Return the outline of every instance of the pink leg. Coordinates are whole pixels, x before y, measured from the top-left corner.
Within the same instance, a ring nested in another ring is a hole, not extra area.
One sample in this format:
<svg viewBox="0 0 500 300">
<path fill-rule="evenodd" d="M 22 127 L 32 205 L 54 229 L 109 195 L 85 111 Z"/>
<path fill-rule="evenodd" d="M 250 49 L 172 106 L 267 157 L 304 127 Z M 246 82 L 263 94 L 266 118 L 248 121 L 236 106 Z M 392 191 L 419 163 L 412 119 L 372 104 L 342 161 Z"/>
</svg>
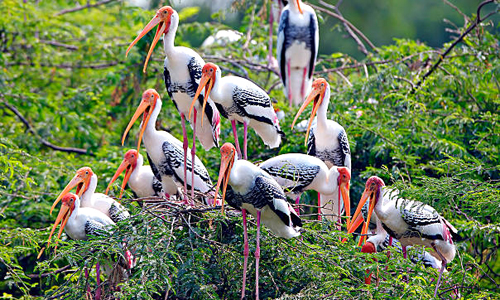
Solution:
<svg viewBox="0 0 500 300">
<path fill-rule="evenodd" d="M 445 268 L 446 268 L 446 260 L 442 255 L 436 248 L 434 243 L 431 244 L 435 252 L 439 255 L 442 260 L 442 264 L 439 275 L 438 280 L 436 284 L 435 292 L 434 294 L 434 298 L 436 298 L 437 292 L 440 285 L 441 278 Z"/>
<path fill-rule="evenodd" d="M 292 100 L 292 97 L 290 81 L 291 71 L 290 60 L 288 60 L 287 63 L 287 80 L 288 78 L 287 86 L 287 90 L 289 101 L 289 105 L 291 108 L 293 104 Z"/>
<path fill-rule="evenodd" d="M 304 101 L 305 97 L 305 86 L 307 71 L 307 67 L 305 67 L 303 73 L 301 87 L 301 93 L 300 93 L 302 100 L 301 98 L 301 102 Z"/>
<path fill-rule="evenodd" d="M 246 122 L 244 122 L 244 138 L 243 145 L 244 143 L 243 147 L 244 149 L 243 148 L 244 154 L 244 159 L 247 160 L 247 126 L 248 126 Z"/>
<path fill-rule="evenodd" d="M 238 138 L 236 127 L 236 120 L 231 120 L 231 123 L 235 140 L 235 145 L 238 155 L 238 159 L 241 159 L 242 157 L 241 149 L 240 148 Z"/>
<path fill-rule="evenodd" d="M 191 171 L 192 175 L 191 188 L 191 205 L 194 205 L 194 179 L 195 171 L 194 173 L 195 167 L 194 169 L 195 164 L 195 160 L 196 146 L 195 142 L 196 140 L 196 125 L 197 111 L 195 107 L 194 110 L 194 115 L 193 119 L 194 124 L 193 129 L 193 145 L 191 151 L 191 156 L 192 160 L 191 162 L 192 166 Z"/>
<path fill-rule="evenodd" d="M 88 268 L 86 267 L 84 268 L 85 272 L 85 277 L 87 281 L 86 295 L 86 299 L 92 299 L 91 293 L 90 286 L 88 282 L 89 274 Z"/>
<path fill-rule="evenodd" d="M 300 193 L 297 197 L 295 202 L 296 206 L 295 210 L 298 216 L 299 214 L 300 216 L 300 211 L 299 207 L 300 195 L 301 197 Z"/>
<path fill-rule="evenodd" d="M 404 259 L 408 258 L 407 257 L 407 255 L 406 246 L 402 246 L 402 250 Z"/>
<path fill-rule="evenodd" d="M 389 238 L 389 246 L 388 244 L 389 247 L 392 246 L 393 242 L 393 238 L 391 235 Z"/>
<path fill-rule="evenodd" d="M 101 293 L 100 270 L 100 264 L 98 263 L 96 263 L 96 277 L 97 287 L 95 297 L 96 300 L 100 300 L 101 298 Z"/>
<path fill-rule="evenodd" d="M 338 229 L 340 232 L 341 228 L 341 210 L 342 212 L 341 205 L 341 194 L 339 191 L 338 196 L 338 209 L 337 213 L 338 219 Z"/>
<path fill-rule="evenodd" d="M 188 143 L 186 130 L 185 121 L 185 117 L 183 113 L 181 113 L 181 121 L 183 133 L 183 140 L 184 160 L 184 203 L 188 204 L 187 203 L 187 155 Z"/>
<path fill-rule="evenodd" d="M 245 295 L 246 277 L 247 272 L 247 268 L 249 252 L 248 238 L 247 227 L 246 214 L 246 210 L 242 209 L 243 222 L 244 238 L 244 256 L 243 277 L 243 281 L 241 293 L 241 299 L 244 299 Z"/>
<path fill-rule="evenodd" d="M 256 299 L 258 300 L 259 298 L 259 271 L 260 251 L 260 222 L 261 212 L 257 210 L 257 224 L 256 249 L 255 255 L 256 263 Z"/>
<path fill-rule="evenodd" d="M 320 193 L 316 194 L 318 195 L 318 220 L 322 221 L 320 220 L 322 220 L 321 213 L 321 198 Z"/>
</svg>

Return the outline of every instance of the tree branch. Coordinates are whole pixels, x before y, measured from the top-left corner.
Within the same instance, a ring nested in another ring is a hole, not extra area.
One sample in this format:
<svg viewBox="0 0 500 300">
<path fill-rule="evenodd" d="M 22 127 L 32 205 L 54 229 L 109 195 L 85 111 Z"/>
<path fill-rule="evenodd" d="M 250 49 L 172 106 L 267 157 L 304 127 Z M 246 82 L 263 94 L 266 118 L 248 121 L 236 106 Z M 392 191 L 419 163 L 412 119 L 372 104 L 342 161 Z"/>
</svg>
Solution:
<svg viewBox="0 0 500 300">
<path fill-rule="evenodd" d="M 453 48 L 461 42 L 468 33 L 469 33 L 478 25 L 483 21 L 492 15 L 498 13 L 498 9 L 488 14 L 483 18 L 481 18 L 480 13 L 482 8 L 486 5 L 495 2 L 495 0 L 486 0 L 479 5 L 477 9 L 477 15 L 475 21 L 471 24 L 469 26 L 462 35 L 456 39 L 448 49 L 441 55 L 440 55 L 438 60 L 420 80 L 415 84 L 415 88 L 412 89 L 411 94 L 414 94 L 419 87 L 423 84 L 427 77 L 431 75 L 443 61 L 446 56 L 451 52 Z"/>
<path fill-rule="evenodd" d="M 17 108 L 9 104 L 2 100 L 3 105 L 14 113 L 18 117 L 28 130 L 38 138 L 43 145 L 57 151 L 87 155 L 94 156 L 94 154 L 86 149 L 75 148 L 67 147 L 63 147 L 55 145 L 49 142 L 38 135 L 35 130 L 29 122 L 17 109 Z"/>
<path fill-rule="evenodd" d="M 110 3 L 115 1 L 117 0 L 105 0 L 97 2 L 94 4 L 90 4 L 88 0 L 87 5 L 80 6 L 72 8 L 62 10 L 55 14 L 55 16 L 59 16 L 65 14 L 74 12 L 82 10 L 88 8 L 93 8 L 102 5 Z"/>
<path fill-rule="evenodd" d="M 41 43 L 58 47 L 61 47 L 71 51 L 75 51 L 78 50 L 78 47 L 73 45 L 66 44 L 55 41 L 49 40 L 40 40 L 40 44 Z"/>
<path fill-rule="evenodd" d="M 53 67 L 61 69 L 86 69 L 84 68 L 93 69 L 102 69 L 114 66 L 120 63 L 119 61 L 112 61 L 108 62 L 99 63 L 95 64 L 83 65 L 73 64 L 75 65 L 69 64 L 54 64 L 40 63 L 39 65 L 43 67 Z M 7 63 L 6 66 L 14 66 L 19 65 L 32 66 L 36 66 L 36 64 L 32 62 L 18 61 L 20 62 L 17 62 Z"/>
</svg>

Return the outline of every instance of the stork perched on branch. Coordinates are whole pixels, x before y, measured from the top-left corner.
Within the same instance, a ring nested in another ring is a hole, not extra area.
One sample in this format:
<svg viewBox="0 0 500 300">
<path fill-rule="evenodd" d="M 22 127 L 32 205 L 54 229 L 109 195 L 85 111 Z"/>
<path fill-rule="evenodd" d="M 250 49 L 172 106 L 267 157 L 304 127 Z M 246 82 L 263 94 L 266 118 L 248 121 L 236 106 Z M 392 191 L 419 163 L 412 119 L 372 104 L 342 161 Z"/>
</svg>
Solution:
<svg viewBox="0 0 500 300">
<path fill-rule="evenodd" d="M 247 211 L 255 217 L 257 222 L 257 236 L 256 240 L 257 244 L 255 253 L 256 263 L 256 299 L 259 299 L 259 287 L 258 289 L 259 275 L 260 245 L 260 222 L 267 226 L 273 233 L 280 237 L 289 238 L 300 236 L 299 230 L 302 225 L 301 220 L 287 201 L 284 192 L 277 182 L 267 173 L 253 164 L 245 160 L 236 160 L 236 148 L 231 143 L 226 143 L 221 148 L 221 162 L 218 182 L 216 188 L 216 196 L 222 184 L 222 195 L 223 199 L 222 204 L 226 199 L 230 205 L 235 208 L 242 211 L 243 218 L 244 238 L 244 266 L 243 281 L 241 297 L 243 299 L 245 295 L 245 288 L 247 264 L 249 251 L 246 218 Z"/>
<path fill-rule="evenodd" d="M 164 51 L 166 55 L 164 63 L 164 78 L 167 91 L 180 114 L 183 132 L 184 166 L 187 166 L 187 161 L 188 143 L 185 124 L 185 118 L 188 114 L 191 103 L 194 98 L 195 105 L 193 117 L 189 116 L 189 120 L 193 129 L 193 144 L 191 150 L 191 161 L 195 161 L 195 135 L 206 150 L 215 147 L 219 147 L 220 121 L 220 115 L 214 103 L 211 99 L 204 99 L 203 95 L 194 97 L 200 81 L 202 68 L 205 63 L 201 57 L 193 50 L 186 47 L 174 46 L 175 37 L 179 22 L 179 15 L 171 6 L 164 6 L 158 10 L 155 16 L 129 46 L 126 53 L 148 32 L 158 25 L 157 30 L 146 59 L 143 71 L 145 72 L 150 57 L 161 35 L 163 34 L 163 39 Z M 185 191 L 187 194 L 187 170 L 184 168 L 184 175 Z M 194 189 L 191 187 L 191 198 L 194 194 Z M 190 181 L 195 181 L 194 172 Z M 202 127 L 203 122 L 209 126 Z M 199 111 L 203 107 L 203 111 Z"/>
</svg>

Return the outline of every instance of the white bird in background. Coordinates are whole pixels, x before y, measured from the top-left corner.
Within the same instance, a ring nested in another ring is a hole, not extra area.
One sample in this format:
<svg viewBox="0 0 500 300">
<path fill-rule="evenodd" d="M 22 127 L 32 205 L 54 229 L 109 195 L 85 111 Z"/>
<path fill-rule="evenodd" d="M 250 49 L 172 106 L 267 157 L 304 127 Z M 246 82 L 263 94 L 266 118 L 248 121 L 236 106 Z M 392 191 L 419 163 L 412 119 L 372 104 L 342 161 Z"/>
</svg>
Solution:
<svg viewBox="0 0 500 300">
<path fill-rule="evenodd" d="M 319 43 L 319 30 L 317 18 L 315 12 L 310 6 L 305 4 L 300 0 L 291 0 L 284 8 L 281 14 L 279 22 L 277 52 L 277 58 L 280 70 L 281 77 L 285 90 L 285 94 L 289 100 L 290 106 L 302 103 L 310 88 L 318 51 Z"/>
<path fill-rule="evenodd" d="M 299 110 L 292 124 L 292 129 L 298 118 L 308 105 L 313 101 L 313 107 L 306 134 L 306 138 L 308 149 L 307 154 L 317 157 L 324 161 L 329 168 L 333 166 L 343 166 L 351 169 L 351 155 L 350 148 L 346 132 L 342 126 L 336 122 L 327 118 L 327 114 L 330 96 L 330 88 L 328 83 L 324 78 L 319 78 L 314 81 L 311 92 Z M 310 126 L 313 124 L 316 113 L 317 115 L 317 120 L 315 128 Z"/>
<path fill-rule="evenodd" d="M 280 237 L 289 238 L 300 236 L 299 230 L 302 225 L 301 220 L 287 201 L 284 192 L 277 182 L 267 173 L 253 164 L 245 160 L 237 160 L 235 157 L 236 148 L 231 144 L 226 142 L 221 148 L 221 162 L 218 181 L 216 188 L 216 198 L 221 185 L 223 186 L 222 197 L 222 204 L 226 199 L 230 205 L 235 208 L 242 211 L 243 218 L 244 238 L 244 268 L 241 298 L 245 298 L 245 288 L 247 264 L 249 251 L 246 218 L 247 211 L 255 217 L 257 222 L 257 230 L 255 258 L 256 258 L 256 299 L 260 298 L 258 286 L 259 277 L 260 243 L 260 222 L 267 226 L 273 233 Z"/>
<path fill-rule="evenodd" d="M 67 185 L 54 202 L 49 213 L 52 213 L 53 209 L 63 196 L 67 194 L 76 186 L 76 193 L 80 198 L 82 207 L 89 207 L 97 210 L 103 213 L 107 216 L 114 222 L 120 221 L 130 217 L 130 215 L 126 209 L 119 203 L 110 197 L 104 194 L 95 192 L 97 185 L 97 177 L 90 167 L 81 167 L 76 173 L 72 180 Z"/>
<path fill-rule="evenodd" d="M 221 77 L 221 72 L 219 67 L 212 63 L 208 63 L 203 66 L 201 79 L 194 100 L 205 89 L 205 100 L 209 96 L 217 105 L 221 114 L 231 120 L 236 147 L 239 158 L 247 158 L 247 126 L 253 128 L 263 141 L 267 145 L 271 148 L 277 148 L 280 144 L 283 133 L 280 128 L 278 118 L 271 102 L 269 95 L 261 88 L 249 80 L 241 77 L 233 76 L 227 76 Z M 236 122 L 241 122 L 244 126 L 243 156 L 241 155 L 236 128 Z M 191 107 L 197 102 L 193 100 Z"/>
<path fill-rule="evenodd" d="M 175 184 L 174 180 L 189 188 L 193 188 L 198 191 L 205 193 L 211 189 L 212 183 L 207 170 L 196 155 L 193 168 L 192 159 L 183 157 L 183 146 L 181 142 L 166 131 L 157 131 L 155 127 L 156 121 L 162 106 L 162 102 L 158 93 L 153 89 L 148 89 L 143 94 L 142 99 L 136 111 L 130 121 L 122 137 L 122 145 L 124 142 L 127 134 L 135 122 L 142 114 L 143 118 L 139 135 L 137 148 L 139 149 L 143 135 L 144 137 L 144 144 L 149 157 L 151 158 L 151 163 L 155 166 L 158 171 L 157 177 L 161 178 L 164 191 L 170 191 L 177 188 Z M 188 171 L 187 182 L 183 181 L 184 177 L 182 175 L 184 170 Z M 186 167 L 183 162 L 187 163 Z"/>
<path fill-rule="evenodd" d="M 296 204 L 299 204 L 300 195 L 307 190 L 314 190 L 319 193 L 318 214 L 324 213 L 329 221 L 335 221 L 340 223 L 340 217 L 343 206 L 349 219 L 350 215 L 350 200 L 349 196 L 350 172 L 348 168 L 334 166 L 329 169 L 324 162 L 317 158 L 306 154 L 296 153 L 288 153 L 271 158 L 259 164 L 259 167 L 265 171 L 275 179 L 282 187 L 289 196 L 296 195 Z M 339 202 L 342 197 L 343 205 Z"/>
<path fill-rule="evenodd" d="M 158 196 L 163 197 L 166 193 L 168 197 L 172 195 L 181 195 L 173 179 L 171 183 L 167 186 L 172 188 L 170 190 L 164 191 L 161 181 L 156 178 L 153 169 L 157 168 L 153 165 L 148 166 L 144 165 L 143 166 L 144 160 L 142 155 L 134 149 L 130 149 L 125 153 L 124 158 L 107 187 L 105 194 L 107 194 L 115 181 L 116 181 L 122 172 L 125 171 L 125 173 L 119 197 L 121 198 L 127 183 L 138 198 L 153 196 Z"/>
<path fill-rule="evenodd" d="M 404 258 L 406 258 L 406 247 L 412 245 L 422 245 L 433 249 L 429 254 L 442 261 L 442 265 L 436 287 L 434 296 L 436 296 L 443 272 L 447 263 L 451 262 L 455 257 L 456 251 L 452 238 L 459 238 L 457 230 L 432 207 L 423 203 L 417 201 L 402 199 L 398 197 L 398 191 L 387 189 L 383 180 L 375 176 L 371 176 L 367 181 L 363 194 L 353 218 L 354 221 L 360 213 L 362 207 L 370 198 L 370 205 L 368 213 L 368 220 L 374 210 L 384 230 L 401 243 Z M 368 223 L 366 222 L 361 233 L 362 235 L 367 233 L 368 228 Z"/>
<path fill-rule="evenodd" d="M 220 115 L 215 105 L 211 99 L 205 99 L 201 96 L 193 98 L 200 82 L 202 66 L 205 64 L 204 60 L 193 50 L 189 48 L 180 46 L 174 46 L 175 37 L 179 22 L 179 17 L 177 12 L 169 6 L 164 6 L 158 10 L 155 16 L 146 26 L 143 30 L 129 46 L 126 53 L 145 35 L 157 25 L 158 27 L 146 59 L 143 71 L 145 72 L 148 61 L 162 33 L 163 37 L 164 50 L 166 55 L 164 63 L 164 78 L 167 91 L 180 114 L 183 132 L 184 166 L 188 165 L 187 160 L 188 143 L 185 124 L 185 117 L 188 113 L 192 100 L 196 99 L 195 103 L 194 116 L 189 118 L 193 131 L 193 145 L 191 149 L 191 161 L 195 160 L 195 135 L 198 139 L 206 151 L 213 147 L 219 147 L 220 121 Z M 184 177 L 183 182 L 187 184 L 187 170 L 184 168 Z M 197 114 L 201 108 L 203 104 L 203 113 Z M 194 190 L 191 188 L 191 197 L 194 197 Z M 210 126 L 202 127 L 203 121 Z M 187 193 L 187 186 L 185 185 L 185 193 Z M 190 181 L 195 181 L 193 176 Z"/>
</svg>

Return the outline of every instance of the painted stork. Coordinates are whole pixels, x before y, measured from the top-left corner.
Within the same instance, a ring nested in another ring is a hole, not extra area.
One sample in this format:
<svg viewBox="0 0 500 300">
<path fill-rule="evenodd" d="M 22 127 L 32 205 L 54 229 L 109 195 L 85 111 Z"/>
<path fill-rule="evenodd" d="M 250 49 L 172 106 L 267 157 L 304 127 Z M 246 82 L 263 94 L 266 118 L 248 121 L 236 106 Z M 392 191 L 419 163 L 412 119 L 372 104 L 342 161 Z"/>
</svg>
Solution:
<svg viewBox="0 0 500 300">
<path fill-rule="evenodd" d="M 238 76 L 227 76 L 221 77 L 221 71 L 219 67 L 212 63 L 208 63 L 203 66 L 201 79 L 197 90 L 194 99 L 201 93 L 205 87 L 205 106 L 208 96 L 217 104 L 221 113 L 231 121 L 237 151 L 240 159 L 242 157 L 237 135 L 236 126 L 236 122 L 240 122 L 244 124 L 243 158 L 247 159 L 247 126 L 253 128 L 267 146 L 274 149 L 280 145 L 283 133 L 280 128 L 278 118 L 271 102 L 269 95 L 261 88 L 249 80 Z M 191 110 L 197 102 L 194 100 L 191 105 Z"/>
<path fill-rule="evenodd" d="M 174 46 L 175 37 L 179 22 L 179 17 L 177 12 L 170 6 L 164 6 L 158 10 L 155 16 L 129 46 L 126 53 L 145 35 L 157 25 L 158 27 L 146 59 L 143 71 L 145 72 L 148 61 L 161 35 L 163 34 L 163 39 L 164 51 L 166 55 L 164 63 L 164 79 L 167 91 L 180 114 L 183 132 L 184 167 L 188 165 L 187 160 L 188 143 L 185 122 L 185 117 L 188 113 L 192 100 L 199 83 L 201 76 L 201 71 L 204 61 L 194 50 L 186 47 Z M 204 99 L 202 95 L 193 99 L 197 99 L 193 117 L 188 117 L 193 129 L 193 145 L 191 149 L 191 161 L 195 161 L 195 136 L 198 138 L 205 150 L 215 147 L 219 147 L 220 121 L 220 116 L 216 106 L 211 99 Z M 187 170 L 184 168 L 184 178 L 183 182 L 187 183 Z M 203 113 L 197 114 L 201 108 L 203 104 Z M 202 127 L 203 122 L 209 124 L 209 126 Z M 191 188 L 191 197 L 193 197 L 194 190 Z M 185 185 L 185 191 L 187 194 L 187 186 Z M 190 181 L 195 181 L 193 176 Z"/>
<path fill-rule="evenodd" d="M 452 238 L 459 238 L 457 230 L 432 207 L 417 201 L 402 199 L 398 197 L 397 191 L 386 188 L 383 180 L 375 176 L 371 176 L 367 181 L 363 194 L 353 218 L 356 219 L 366 201 L 370 198 L 370 205 L 368 213 L 368 220 L 374 210 L 382 226 L 392 237 L 398 239 L 402 246 L 403 257 L 406 258 L 406 247 L 412 245 L 423 245 L 433 250 L 429 253 L 437 259 L 442 261 L 439 277 L 436 286 L 434 297 L 436 296 L 441 279 L 443 271 L 448 263 L 454 259 L 456 251 Z M 368 226 L 366 222 L 361 234 L 366 234 Z"/>
<path fill-rule="evenodd" d="M 348 168 L 332 166 L 329 170 L 324 162 L 317 158 L 306 154 L 294 153 L 288 153 L 271 158 L 261 163 L 259 167 L 265 171 L 275 179 L 283 188 L 287 192 L 287 196 L 296 195 L 296 204 L 299 204 L 300 195 L 307 190 L 314 190 L 319 193 L 318 214 L 322 214 L 320 209 L 324 207 L 323 213 L 327 214 L 327 220 L 340 222 L 340 217 L 342 206 L 340 202 L 341 197 L 348 217 L 350 216 L 350 201 L 349 194 L 350 172 Z"/>
<path fill-rule="evenodd" d="M 105 214 L 100 211 L 90 207 L 81 207 L 80 198 L 76 195 L 72 193 L 67 193 L 61 199 L 62 205 L 50 233 L 47 244 L 47 249 L 50 245 L 51 239 L 58 224 L 61 223 L 56 242 L 54 251 L 56 251 L 60 236 L 61 236 L 63 229 L 70 238 L 74 240 L 87 240 L 90 235 L 98 236 L 112 227 L 116 224 Z M 96 278 L 98 287 L 96 293 L 96 299 L 100 299 L 100 266 L 97 262 L 96 267 L 97 274 Z M 124 268 L 128 268 L 132 267 L 133 255 L 127 250 L 125 255 L 128 265 Z M 110 275 L 112 270 L 105 268 L 106 273 Z M 118 272 L 125 273 L 125 270 L 118 270 Z M 57 204 L 58 200 L 54 203 Z"/>
<path fill-rule="evenodd" d="M 253 164 L 245 160 L 237 160 L 235 157 L 236 148 L 231 144 L 226 142 L 221 148 L 221 162 L 218 181 L 216 188 L 216 198 L 222 184 L 222 204 L 225 198 L 231 206 L 242 211 L 244 234 L 244 268 L 241 298 L 243 299 L 245 295 L 245 288 L 247 264 L 249 251 L 246 218 L 247 211 L 255 217 L 257 221 L 257 230 L 255 260 L 256 258 L 256 298 L 259 299 L 259 290 L 258 288 L 259 276 L 260 242 L 260 222 L 270 228 L 273 233 L 280 237 L 289 238 L 300 236 L 299 230 L 302 225 L 301 219 L 295 213 L 293 209 L 286 200 L 286 197 L 281 187 L 271 176 L 261 169 Z"/>
<path fill-rule="evenodd" d="M 319 30 L 317 18 L 313 9 L 299 0 L 291 0 L 284 8 L 280 15 L 278 33 L 277 56 L 281 77 L 285 90 L 285 94 L 289 100 L 290 106 L 302 103 L 310 88 L 318 51 L 319 43 Z"/>
<path fill-rule="evenodd" d="M 307 154 L 317 157 L 324 161 L 329 168 L 333 166 L 343 166 L 351 169 L 351 155 L 350 148 L 346 132 L 342 126 L 335 121 L 327 119 L 327 114 L 330 96 L 330 88 L 328 83 L 324 78 L 319 78 L 314 81 L 311 92 L 299 110 L 292 124 L 292 129 L 299 116 L 311 102 L 314 102 L 310 119 L 306 134 L 306 138 L 308 149 Z M 316 126 L 311 128 L 314 118 L 317 113 L 317 119 Z"/>
<path fill-rule="evenodd" d="M 119 198 L 121 198 L 127 183 L 128 183 L 130 187 L 137 197 L 161 196 L 162 198 L 166 194 L 167 198 L 171 195 L 181 195 L 176 184 L 172 179 L 166 187 L 170 189 L 166 191 L 163 190 L 162 182 L 156 178 L 152 169 L 157 168 L 153 165 L 147 166 L 143 165 L 144 160 L 142 155 L 134 149 L 130 149 L 125 154 L 122 162 L 107 187 L 105 194 L 107 194 L 115 181 L 116 181 L 122 172 L 125 171 L 125 174 L 120 193 Z"/>
<path fill-rule="evenodd" d="M 54 202 L 49 213 L 53 213 L 52 212 L 58 202 L 76 186 L 76 193 L 80 198 L 82 207 L 87 207 L 95 209 L 106 215 L 114 222 L 120 221 L 130 217 L 128 211 L 119 203 L 110 197 L 104 194 L 95 192 L 97 185 L 97 177 L 90 167 L 81 167 L 76 173 L 72 180 L 67 185 Z"/>
<path fill-rule="evenodd" d="M 135 122 L 142 114 L 143 118 L 139 135 L 137 148 L 140 147 L 142 138 L 144 135 L 144 145 L 152 163 L 158 170 L 157 178 L 161 178 L 164 190 L 168 192 L 171 188 L 172 179 L 180 183 L 203 193 L 207 192 L 211 189 L 212 185 L 208 172 L 197 156 L 195 156 L 194 165 L 194 172 L 192 172 L 192 159 L 183 157 L 183 144 L 169 133 L 165 131 L 157 131 L 155 127 L 156 121 L 162 106 L 162 102 L 158 93 L 153 89 L 148 89 L 143 94 L 142 99 L 135 113 L 131 119 L 122 137 L 122 144 L 123 146 L 127 134 Z M 182 175 L 185 169 L 188 173 L 187 182 L 183 181 L 184 177 Z M 188 165 L 183 165 L 185 161 Z"/>
</svg>

